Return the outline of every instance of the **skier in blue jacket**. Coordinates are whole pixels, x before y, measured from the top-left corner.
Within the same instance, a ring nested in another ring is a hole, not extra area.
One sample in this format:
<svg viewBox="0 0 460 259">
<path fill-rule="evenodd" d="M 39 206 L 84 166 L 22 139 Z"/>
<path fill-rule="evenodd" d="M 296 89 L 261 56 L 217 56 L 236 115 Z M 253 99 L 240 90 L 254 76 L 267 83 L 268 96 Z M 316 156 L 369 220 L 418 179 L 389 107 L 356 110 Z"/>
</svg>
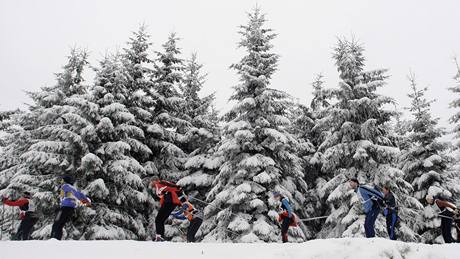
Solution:
<svg viewBox="0 0 460 259">
<path fill-rule="evenodd" d="M 190 223 L 190 224 L 187 231 L 187 242 L 193 242 L 197 241 L 195 236 L 201 225 L 203 221 L 203 212 L 196 209 L 190 202 L 188 198 L 189 197 L 184 196 L 179 199 L 180 200 L 182 204 L 180 208 L 176 211 L 171 214 L 174 218 L 181 220 L 185 220 L 187 219 Z"/>
<path fill-rule="evenodd" d="M 281 222 L 281 228 L 282 242 L 284 243 L 288 242 L 288 232 L 289 226 L 295 226 L 297 223 L 291 207 L 289 201 L 286 197 L 282 196 L 281 193 L 277 192 L 273 192 L 273 196 L 276 200 L 280 201 L 280 207 L 282 211 L 279 215 L 278 221 Z"/>
<path fill-rule="evenodd" d="M 60 208 L 55 218 L 52 228 L 51 238 L 61 240 L 63 233 L 63 228 L 67 222 L 71 219 L 78 204 L 81 203 L 86 206 L 90 206 L 91 200 L 73 186 L 73 181 L 72 177 L 68 176 L 64 176 L 60 178 L 62 184 L 60 188 L 60 200 L 61 198 Z"/>
<path fill-rule="evenodd" d="M 375 222 L 380 212 L 380 207 L 379 203 L 382 203 L 384 198 L 383 194 L 379 191 L 375 189 L 365 186 L 361 186 L 356 178 L 353 178 L 349 180 L 350 187 L 356 192 L 360 199 L 366 216 L 364 225 L 366 238 L 370 238 L 375 237 L 375 229 L 374 231 Z"/>
</svg>

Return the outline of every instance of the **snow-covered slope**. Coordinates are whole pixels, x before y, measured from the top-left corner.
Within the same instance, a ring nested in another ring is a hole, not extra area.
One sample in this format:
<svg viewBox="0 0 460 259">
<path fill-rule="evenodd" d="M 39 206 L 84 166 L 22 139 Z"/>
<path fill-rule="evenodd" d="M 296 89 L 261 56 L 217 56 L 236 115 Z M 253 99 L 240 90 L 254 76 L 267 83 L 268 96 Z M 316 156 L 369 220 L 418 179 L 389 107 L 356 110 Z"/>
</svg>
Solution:
<svg viewBox="0 0 460 259">
<path fill-rule="evenodd" d="M 106 259 L 169 259 L 184 258 L 191 259 L 195 258 L 206 259 L 281 259 L 285 258 L 296 259 L 312 258 L 319 259 L 347 258 L 354 259 L 375 259 L 379 258 L 408 259 L 417 259 L 430 258 L 437 259 L 446 258 L 450 259 L 459 258 L 460 244 L 438 245 L 432 245 L 397 242 L 379 238 L 373 239 L 350 239 L 329 239 L 315 240 L 304 243 L 290 243 L 286 244 L 274 243 L 254 243 L 250 244 L 218 243 L 198 243 L 192 244 L 167 242 L 163 243 L 128 241 L 58 241 L 54 240 L 44 241 L 34 241 L 0 242 L 0 259 L 26 258 L 35 259 Z"/>
</svg>

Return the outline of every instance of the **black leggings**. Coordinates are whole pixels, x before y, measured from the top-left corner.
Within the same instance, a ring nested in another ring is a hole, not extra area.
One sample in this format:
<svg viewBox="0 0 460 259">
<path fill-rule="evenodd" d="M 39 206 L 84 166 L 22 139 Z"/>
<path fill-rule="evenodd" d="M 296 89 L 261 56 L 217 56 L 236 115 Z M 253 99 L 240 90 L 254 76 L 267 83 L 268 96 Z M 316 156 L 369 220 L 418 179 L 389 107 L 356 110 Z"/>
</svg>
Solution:
<svg viewBox="0 0 460 259">
<path fill-rule="evenodd" d="M 18 229 L 17 233 L 15 237 L 15 240 L 29 240 L 33 227 L 38 220 L 38 219 L 33 213 L 27 212 L 24 219 L 21 222 Z"/>
<path fill-rule="evenodd" d="M 193 218 L 190 222 L 187 233 L 187 241 L 190 242 L 195 242 L 196 240 L 195 236 L 203 221 L 201 218 Z"/>
<path fill-rule="evenodd" d="M 291 222 L 291 218 L 287 217 L 285 217 L 282 222 L 281 226 L 282 242 L 284 243 L 288 242 L 288 232 L 289 226 Z"/>
<path fill-rule="evenodd" d="M 165 222 L 168 218 L 173 210 L 178 206 L 172 203 L 165 203 L 160 209 L 155 219 L 156 233 L 158 235 L 159 235 L 164 238 L 165 226 L 164 227 Z"/>
<path fill-rule="evenodd" d="M 441 229 L 443 238 L 446 244 L 447 243 L 453 243 L 454 241 L 452 235 L 452 231 L 453 219 L 442 217 L 441 220 Z"/>
<path fill-rule="evenodd" d="M 55 238 L 59 240 L 63 239 L 62 238 L 63 233 L 63 229 L 66 223 L 71 220 L 72 217 L 75 209 L 71 207 L 61 207 L 56 216 L 52 228 L 51 238 Z"/>
</svg>

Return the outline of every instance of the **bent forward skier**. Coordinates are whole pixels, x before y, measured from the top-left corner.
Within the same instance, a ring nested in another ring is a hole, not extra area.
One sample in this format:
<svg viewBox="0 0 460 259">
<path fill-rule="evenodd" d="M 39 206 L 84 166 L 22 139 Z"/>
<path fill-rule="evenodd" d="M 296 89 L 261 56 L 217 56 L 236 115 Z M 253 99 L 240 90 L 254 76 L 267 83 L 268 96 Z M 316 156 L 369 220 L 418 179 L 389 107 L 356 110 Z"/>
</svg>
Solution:
<svg viewBox="0 0 460 259">
<path fill-rule="evenodd" d="M 356 178 L 351 178 L 349 182 L 350 187 L 356 192 L 361 201 L 366 216 L 364 225 L 366 238 L 370 238 L 375 237 L 375 228 L 374 230 L 376 220 L 380 211 L 380 207 L 379 202 L 383 202 L 383 194 L 375 189 L 365 186 L 361 186 L 359 182 Z"/>
<path fill-rule="evenodd" d="M 160 198 L 160 208 L 157 215 L 155 219 L 155 223 L 156 231 L 155 241 L 165 241 L 165 226 L 164 224 L 176 207 L 181 205 L 179 193 L 183 193 L 181 187 L 173 183 L 167 181 L 161 180 L 157 180 L 152 182 L 152 187 L 154 187 L 156 191 L 156 195 Z"/>
<path fill-rule="evenodd" d="M 177 211 L 172 213 L 172 216 L 177 219 L 183 220 L 187 219 L 190 223 L 190 224 L 187 230 L 187 242 L 195 242 L 196 240 L 196 234 L 200 227 L 203 221 L 203 213 L 194 208 L 187 197 L 181 197 L 180 202 L 181 200 L 182 204 L 181 208 Z"/>
</svg>

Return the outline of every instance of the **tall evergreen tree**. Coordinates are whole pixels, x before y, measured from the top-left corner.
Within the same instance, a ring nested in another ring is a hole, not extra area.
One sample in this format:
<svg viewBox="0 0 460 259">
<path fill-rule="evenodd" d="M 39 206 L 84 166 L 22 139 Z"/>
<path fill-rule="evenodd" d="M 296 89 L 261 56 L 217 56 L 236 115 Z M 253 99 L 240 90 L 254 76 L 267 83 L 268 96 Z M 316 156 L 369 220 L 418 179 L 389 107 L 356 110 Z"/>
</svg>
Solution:
<svg viewBox="0 0 460 259">
<path fill-rule="evenodd" d="M 77 104 L 82 97 L 87 93 L 87 87 L 84 83 L 83 72 L 88 63 L 86 52 L 74 49 L 68 58 L 68 62 L 63 68 L 63 72 L 56 74 L 57 82 L 55 86 L 42 88 L 39 92 L 30 93 L 33 103 L 27 112 L 21 115 L 18 122 L 22 129 L 18 132 L 22 137 L 11 144 L 18 146 L 21 153 L 17 164 L 14 168 L 15 175 L 10 181 L 6 192 L 13 194 L 28 190 L 34 194 L 38 209 L 46 218 L 36 226 L 35 238 L 49 238 L 50 228 L 53 221 L 55 209 L 58 205 L 56 176 L 67 174 L 80 177 L 82 172 L 78 170 L 81 164 L 81 160 L 88 148 L 82 134 L 75 132 L 75 128 L 85 127 L 85 120 L 80 116 L 83 112 Z M 67 236 L 74 238 L 80 236 L 81 222 L 75 222 L 68 227 L 71 233 Z"/>
<path fill-rule="evenodd" d="M 164 51 L 156 51 L 157 57 L 155 61 L 155 67 L 153 73 L 153 86 L 149 94 L 153 99 L 155 103 L 153 111 L 153 121 L 147 130 L 151 137 L 148 143 L 153 152 L 153 157 L 161 178 L 168 180 L 176 181 L 181 178 L 183 170 L 183 165 L 187 155 L 181 147 L 185 141 L 185 133 L 191 126 L 184 111 L 184 100 L 182 96 L 179 92 L 179 86 L 183 80 L 183 61 L 179 56 L 181 52 L 177 45 L 178 37 L 173 32 L 162 46 Z"/>
<path fill-rule="evenodd" d="M 455 94 L 459 94 L 460 92 L 460 67 L 457 59 L 453 59 L 456 65 L 456 73 L 454 77 L 454 78 L 456 85 L 454 86 L 449 88 L 449 90 Z M 456 139 L 460 139 L 460 111 L 456 111 L 456 113 L 449 119 L 450 123 L 454 124 L 454 128 L 453 131 L 455 134 Z M 458 98 L 451 102 L 449 106 L 454 109 L 459 109 L 460 107 L 460 98 Z M 458 147 L 458 142 L 457 145 Z"/>
<path fill-rule="evenodd" d="M 327 98 L 327 90 L 323 88 L 324 83 L 323 78 L 324 76 L 321 74 L 317 74 L 312 84 L 313 90 L 312 95 L 313 93 L 313 97 L 310 106 L 315 112 L 319 112 L 321 110 L 326 108 L 330 105 L 330 101 Z"/>
<path fill-rule="evenodd" d="M 21 184 L 10 185 L 12 179 L 17 179 L 15 178 L 17 171 L 21 168 L 20 159 L 21 155 L 25 152 L 30 145 L 30 132 L 25 130 L 24 129 L 21 120 L 23 112 L 19 110 L 15 110 L 13 111 L 4 111 L 0 112 L 0 197 L 9 197 L 13 199 L 18 198 L 23 187 Z M 17 226 L 15 226 L 17 215 L 17 211 L 6 206 L 2 206 L 0 209 L 0 213 L 2 216 L 2 221 L 0 222 L 0 226 L 2 233 L 2 240 L 10 240 L 16 233 Z"/>
<path fill-rule="evenodd" d="M 145 137 L 142 129 L 137 126 L 135 115 L 131 113 L 126 104 L 132 92 L 127 86 L 130 78 L 130 74 L 123 63 L 123 58 L 119 55 L 107 56 L 100 64 L 100 68 L 96 69 L 96 78 L 92 93 L 91 100 L 99 109 L 93 120 L 95 137 L 89 153 L 82 158 L 82 168 L 86 173 L 85 178 L 88 182 L 86 189 L 89 194 L 94 200 L 95 212 L 87 226 L 85 233 L 85 239 L 126 239 L 145 240 L 150 235 L 147 230 L 149 213 L 151 208 L 145 186 L 142 180 L 146 173 L 145 169 L 139 161 L 134 158 L 135 154 L 145 154 L 148 158 L 152 151 L 143 142 Z"/>
<path fill-rule="evenodd" d="M 444 197 L 448 197 L 452 195 L 447 184 L 451 175 L 446 171 L 448 161 L 443 152 L 447 147 L 445 143 L 441 143 L 438 139 L 444 134 L 444 130 L 438 127 L 438 118 L 432 118 L 431 111 L 431 104 L 435 101 L 430 101 L 425 98 L 427 88 L 418 89 L 415 79 L 415 77 L 412 73 L 408 78 L 410 82 L 410 92 L 408 95 L 411 100 L 411 105 L 408 109 L 413 117 L 409 124 L 410 133 L 408 137 L 410 141 L 411 145 L 409 149 L 403 153 L 400 159 L 406 180 L 411 183 L 414 189 L 414 197 L 423 203 L 427 194 L 435 196 L 439 195 Z M 416 229 L 422 236 L 422 241 L 427 242 L 432 242 L 435 238 L 441 234 L 438 226 L 440 222 L 436 212 L 432 206 L 428 206 L 424 208 L 423 213 L 419 213 Z"/>
<path fill-rule="evenodd" d="M 220 138 L 220 131 L 218 117 L 213 105 L 213 102 L 215 98 L 214 93 L 200 98 L 201 91 L 204 84 L 206 75 L 201 72 L 203 65 L 198 63 L 195 53 L 186 63 L 184 71 L 184 80 L 180 87 L 185 103 L 185 113 L 192 125 L 185 134 L 186 142 L 183 150 L 188 153 L 188 157 L 184 166 L 187 171 L 187 175 L 179 181 L 179 184 L 186 187 L 194 197 L 204 198 L 204 196 L 209 190 L 212 184 L 215 174 L 221 163 L 221 158 L 216 156 L 215 147 Z"/>
<path fill-rule="evenodd" d="M 271 196 L 270 191 L 279 191 L 288 198 L 294 206 L 294 210 L 301 216 L 306 216 L 303 211 L 307 186 L 303 178 L 304 176 L 299 166 L 299 159 L 296 155 L 297 141 L 287 130 L 290 124 L 287 115 L 289 102 L 287 101 L 288 95 L 282 91 L 269 88 L 270 79 L 276 70 L 279 56 L 271 51 L 272 47 L 271 41 L 276 36 L 271 29 L 265 27 L 266 17 L 262 12 L 257 8 L 248 15 L 249 20 L 247 25 L 241 26 L 240 33 L 242 37 L 239 46 L 245 49 L 246 54 L 239 63 L 234 64 L 230 67 L 235 69 L 240 77 L 240 84 L 234 87 L 234 92 L 230 99 L 238 103 L 226 114 L 226 124 L 223 130 L 223 139 L 218 149 L 224 156 L 224 161 L 214 182 L 213 187 L 207 197 L 211 204 L 205 208 L 205 212 L 208 216 L 206 226 L 203 230 L 208 240 L 253 242 L 260 241 L 273 241 L 281 239 L 275 234 L 279 231 L 272 221 L 278 217 L 275 208 L 276 204 Z M 297 228 L 290 232 L 293 236 L 303 240 L 306 236 Z"/>
<path fill-rule="evenodd" d="M 334 98 L 338 100 L 326 109 L 328 116 L 320 119 L 315 127 L 316 131 L 326 131 L 329 135 L 318 147 L 318 155 L 321 159 L 322 171 L 322 176 L 318 181 L 318 191 L 328 205 L 330 214 L 319 236 L 328 237 L 363 236 L 364 215 L 361 214 L 362 206 L 357 197 L 349 187 L 347 181 L 350 177 L 357 177 L 362 183 L 381 186 L 385 184 L 389 185 L 398 200 L 401 218 L 408 219 L 409 228 L 404 223 L 400 228 L 400 236 L 406 240 L 416 240 L 417 236 L 409 227 L 414 223 L 409 221 L 416 216 L 415 208 L 420 206 L 417 200 L 410 197 L 411 185 L 403 179 L 403 172 L 392 165 L 400 151 L 393 146 L 385 129 L 385 124 L 395 114 L 384 106 L 394 102 L 391 98 L 377 94 L 375 90 L 385 85 L 386 75 L 384 69 L 369 71 L 364 71 L 364 62 L 363 47 L 355 41 L 344 40 L 340 39 L 335 49 L 334 57 L 341 81 L 338 88 L 331 90 L 328 99 Z M 381 220 L 376 226 L 378 236 L 387 236 L 384 224 Z"/>
</svg>

